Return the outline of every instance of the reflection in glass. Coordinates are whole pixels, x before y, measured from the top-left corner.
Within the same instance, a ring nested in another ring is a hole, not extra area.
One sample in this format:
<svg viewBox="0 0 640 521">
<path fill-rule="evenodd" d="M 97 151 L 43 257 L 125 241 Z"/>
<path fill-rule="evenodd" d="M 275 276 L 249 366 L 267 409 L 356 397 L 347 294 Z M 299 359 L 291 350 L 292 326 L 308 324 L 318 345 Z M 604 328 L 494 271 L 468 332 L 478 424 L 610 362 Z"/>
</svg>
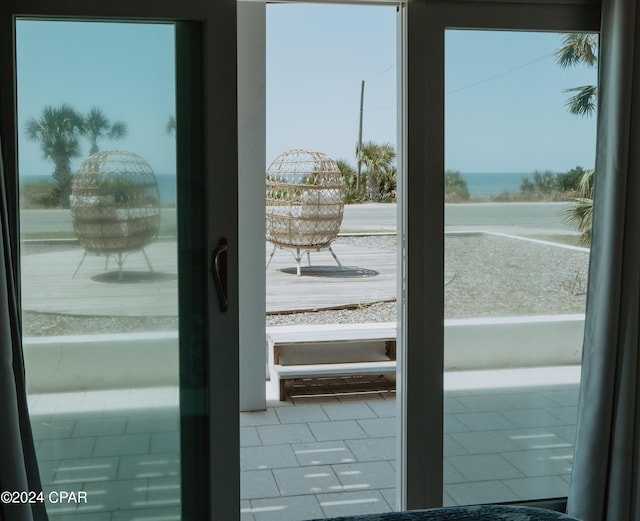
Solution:
<svg viewBox="0 0 640 521">
<path fill-rule="evenodd" d="M 445 306 L 444 504 L 468 504 L 556 498 L 567 496 L 575 430 L 589 250 L 579 243 L 579 233 L 565 218 L 575 199 L 581 177 L 592 168 L 594 159 L 595 121 L 578 118 L 566 110 L 567 89 L 596 80 L 596 69 L 584 66 L 564 70 L 555 61 L 555 50 L 563 46 L 563 35 L 546 33 L 521 33 L 449 30 L 446 34 Z"/>
<path fill-rule="evenodd" d="M 22 299 L 24 346 L 31 417 L 45 496 L 54 491 L 86 491 L 86 501 L 46 503 L 50 519 L 92 519 L 96 516 L 114 516 L 180 519 L 180 479 L 175 178 L 175 138 L 167 132 L 167 122 L 175 112 L 174 27 L 170 24 L 144 24 L 20 20 L 16 22 L 18 94 Z"/>
</svg>

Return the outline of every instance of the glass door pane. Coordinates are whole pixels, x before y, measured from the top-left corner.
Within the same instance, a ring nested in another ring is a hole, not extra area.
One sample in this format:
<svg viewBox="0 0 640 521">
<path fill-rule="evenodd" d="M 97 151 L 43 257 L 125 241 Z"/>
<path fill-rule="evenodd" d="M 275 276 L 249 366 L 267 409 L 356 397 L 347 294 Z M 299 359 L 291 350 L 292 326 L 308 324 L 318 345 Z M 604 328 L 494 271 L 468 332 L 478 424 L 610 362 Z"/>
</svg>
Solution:
<svg viewBox="0 0 640 521">
<path fill-rule="evenodd" d="M 582 61 L 565 69 L 558 63 L 559 49 L 572 43 L 576 37 L 550 33 L 447 30 L 446 34 L 445 177 L 445 273 L 444 504 L 467 504 L 555 498 L 567 496 L 574 441 L 589 254 L 588 243 L 569 216 L 579 214 L 578 197 L 590 198 L 589 188 L 595 154 L 595 113 L 586 105 L 584 114 L 571 114 L 571 97 L 579 93 L 571 88 L 596 85 L 597 67 Z M 581 36 L 597 55 L 597 36 Z"/>
<path fill-rule="evenodd" d="M 176 242 L 175 41 L 173 24 L 114 23 L 20 19 L 16 22 L 23 335 L 30 411 L 47 508 L 51 519 L 181 519 L 178 350 L 178 275 Z"/>
</svg>

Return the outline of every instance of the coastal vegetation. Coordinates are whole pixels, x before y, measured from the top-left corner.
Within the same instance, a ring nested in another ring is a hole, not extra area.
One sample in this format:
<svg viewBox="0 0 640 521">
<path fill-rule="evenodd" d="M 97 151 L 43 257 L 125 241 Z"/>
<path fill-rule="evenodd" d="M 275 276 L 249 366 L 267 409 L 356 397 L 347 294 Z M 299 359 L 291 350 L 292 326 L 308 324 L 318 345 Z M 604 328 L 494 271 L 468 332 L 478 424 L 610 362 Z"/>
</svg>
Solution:
<svg viewBox="0 0 640 521">
<path fill-rule="evenodd" d="M 446 170 L 444 175 L 445 191 L 445 202 L 453 203 L 456 202 L 464 202 L 470 200 L 470 194 L 467 182 L 459 171 Z"/>
<path fill-rule="evenodd" d="M 337 163 L 345 181 L 346 189 L 346 200 L 347 204 L 359 202 L 395 202 L 397 187 L 397 169 L 395 164 L 396 152 L 394 146 L 389 143 L 378 143 L 371 141 L 364 142 L 361 148 L 356 147 L 356 159 L 364 168 L 358 183 L 358 171 L 344 159 L 339 159 Z"/>
<path fill-rule="evenodd" d="M 23 207 L 57 207 L 68 208 L 73 174 L 71 170 L 71 159 L 81 156 L 80 138 L 84 137 L 90 142 L 89 155 L 99 150 L 98 143 L 103 139 L 115 140 L 123 138 L 127 132 L 126 123 L 119 121 L 111 123 L 100 108 L 93 107 L 86 116 L 65 103 L 59 106 L 46 106 L 39 117 L 33 117 L 28 120 L 25 129 L 27 139 L 39 143 L 43 159 L 53 162 L 52 182 L 41 181 L 34 183 L 28 183 L 23 186 L 21 196 Z"/>
</svg>

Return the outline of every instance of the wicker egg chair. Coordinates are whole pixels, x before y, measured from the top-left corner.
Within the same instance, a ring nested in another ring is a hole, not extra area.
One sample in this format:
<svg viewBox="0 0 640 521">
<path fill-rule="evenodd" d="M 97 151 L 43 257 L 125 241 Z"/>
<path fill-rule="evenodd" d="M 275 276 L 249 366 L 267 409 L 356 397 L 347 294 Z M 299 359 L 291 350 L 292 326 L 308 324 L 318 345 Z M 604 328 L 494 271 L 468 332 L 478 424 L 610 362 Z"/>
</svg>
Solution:
<svg viewBox="0 0 640 521">
<path fill-rule="evenodd" d="M 93 154 L 82 163 L 73 178 L 70 205 L 73 227 L 80 244 L 86 250 L 73 276 L 75 276 L 88 253 L 106 256 L 105 269 L 107 269 L 109 257 L 115 256 L 121 279 L 122 267 L 127 253 L 141 251 L 151 271 L 152 266 L 143 248 L 157 236 L 160 223 L 160 200 L 157 180 L 149 164 L 138 155 L 127 151 L 100 151 Z"/>
<path fill-rule="evenodd" d="M 301 275 L 301 256 L 306 253 L 310 265 L 310 252 L 328 249 L 340 268 L 342 267 L 331 246 L 339 231 L 342 222 L 345 202 L 345 190 L 343 177 L 335 161 L 323 153 L 306 150 L 295 149 L 283 153 L 273 160 L 266 173 L 266 239 L 274 245 L 266 267 L 268 267 L 277 248 L 286 249 L 292 252 L 297 264 L 297 276 Z"/>
</svg>

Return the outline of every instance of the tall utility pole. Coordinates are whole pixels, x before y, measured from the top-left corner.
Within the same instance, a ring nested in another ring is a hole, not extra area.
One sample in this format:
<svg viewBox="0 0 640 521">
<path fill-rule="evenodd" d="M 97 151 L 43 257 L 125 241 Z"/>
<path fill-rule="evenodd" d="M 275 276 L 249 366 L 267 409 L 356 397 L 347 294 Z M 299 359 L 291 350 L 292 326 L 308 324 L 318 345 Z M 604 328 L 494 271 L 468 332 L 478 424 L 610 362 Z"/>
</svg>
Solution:
<svg viewBox="0 0 640 521">
<path fill-rule="evenodd" d="M 357 152 L 357 162 L 356 193 L 358 198 L 360 197 L 361 185 L 361 177 L 362 155 L 362 138 L 363 116 L 363 106 L 364 92 L 365 82 L 366 81 L 362 80 L 361 85 L 360 107 L 359 120 L 359 132 Z"/>
</svg>

